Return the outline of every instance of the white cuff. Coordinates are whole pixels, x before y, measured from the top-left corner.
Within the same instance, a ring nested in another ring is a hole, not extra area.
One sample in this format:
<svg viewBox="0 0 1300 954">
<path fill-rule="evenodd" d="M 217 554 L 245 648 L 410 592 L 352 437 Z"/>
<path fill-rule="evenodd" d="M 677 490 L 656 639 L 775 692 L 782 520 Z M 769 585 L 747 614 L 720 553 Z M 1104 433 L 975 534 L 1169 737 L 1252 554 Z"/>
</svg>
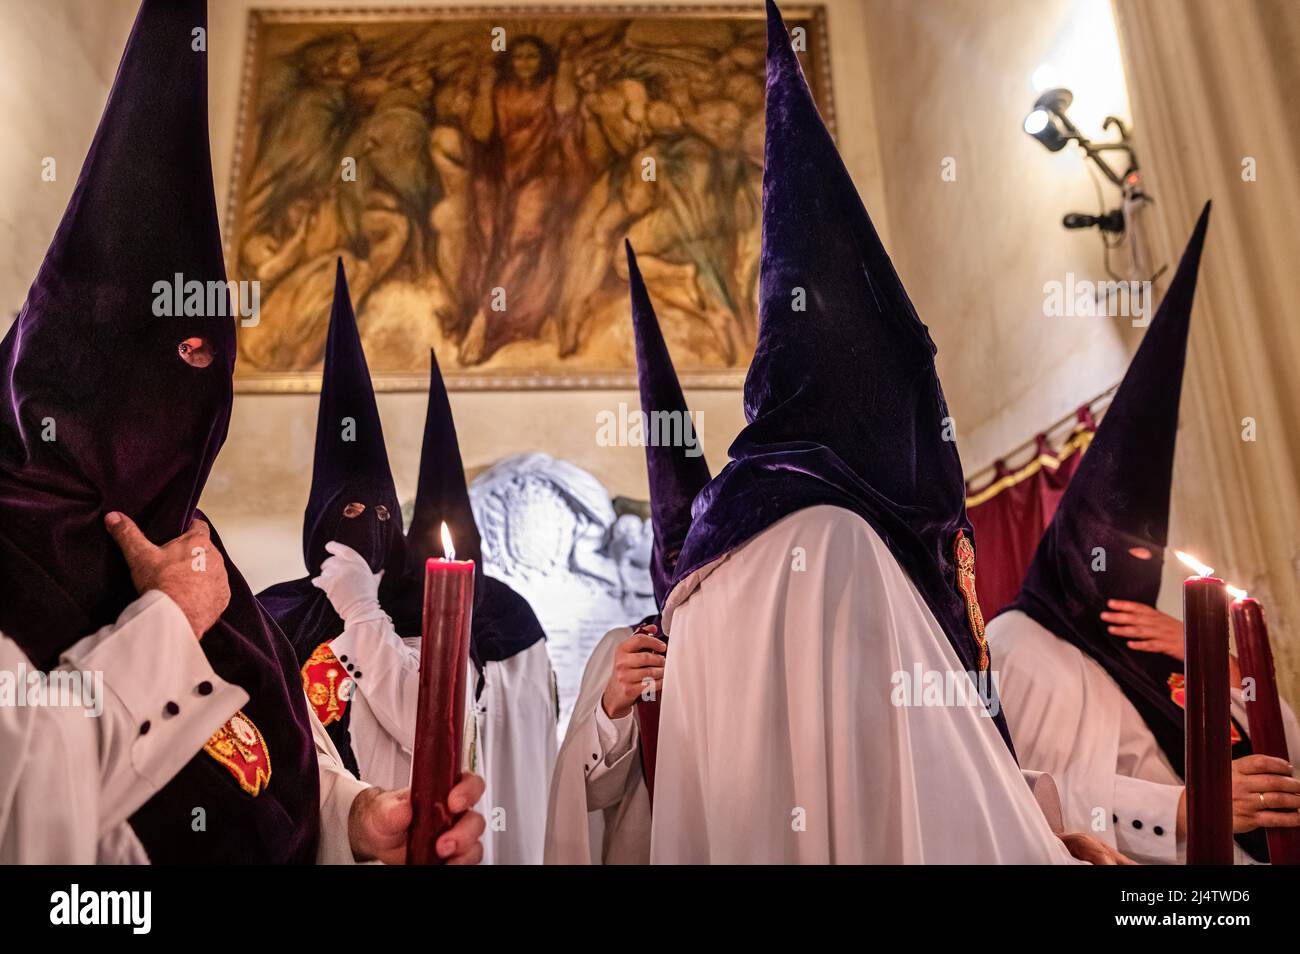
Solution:
<svg viewBox="0 0 1300 954">
<path fill-rule="evenodd" d="M 597 699 L 593 718 L 584 719 L 581 741 L 589 808 L 604 807 L 621 792 L 628 774 L 638 762 L 639 754 L 637 723 L 634 712 L 616 721 L 610 719 L 604 711 L 602 703 Z"/>
<path fill-rule="evenodd" d="M 331 650 L 353 680 L 355 689 L 364 692 L 372 686 L 383 682 L 386 677 L 414 655 L 418 661 L 419 651 L 409 648 L 397 634 L 388 616 L 381 613 L 376 616 L 357 616 L 345 623 L 344 631 L 330 642 Z"/>
<path fill-rule="evenodd" d="M 1183 786 L 1159 783 L 1117 774 L 1115 779 L 1113 824 L 1115 829 L 1117 849 L 1132 859 L 1154 864 L 1178 864 L 1179 854 L 1176 834 L 1178 805 L 1183 791 Z"/>
<path fill-rule="evenodd" d="M 182 610 L 161 591 L 150 591 L 129 605 L 115 622 L 73 645 L 61 656 L 61 667 L 103 675 L 103 712 L 98 720 L 101 784 L 100 833 L 111 830 L 171 780 L 211 737 L 249 698 L 245 690 L 216 676 Z"/>
<path fill-rule="evenodd" d="M 612 765 L 628 752 L 633 743 L 636 720 L 634 710 L 614 721 L 605 711 L 602 703 L 598 702 L 596 708 L 596 723 L 600 752 L 603 757 L 603 762 L 608 766 Z"/>
<path fill-rule="evenodd" d="M 340 865 L 356 863 L 350 841 L 350 815 L 353 803 L 362 791 L 373 786 L 356 778 L 344 767 L 336 749 L 324 728 L 313 714 L 309 719 L 317 756 L 319 783 L 320 824 L 316 864 Z"/>
</svg>

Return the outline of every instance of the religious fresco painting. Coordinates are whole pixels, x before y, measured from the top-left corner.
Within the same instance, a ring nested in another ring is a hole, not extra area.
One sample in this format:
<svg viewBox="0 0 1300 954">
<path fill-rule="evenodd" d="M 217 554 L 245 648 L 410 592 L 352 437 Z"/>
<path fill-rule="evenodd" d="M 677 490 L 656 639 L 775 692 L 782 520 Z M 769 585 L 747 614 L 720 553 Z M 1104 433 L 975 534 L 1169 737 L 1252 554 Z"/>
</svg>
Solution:
<svg viewBox="0 0 1300 954">
<path fill-rule="evenodd" d="M 756 337 L 766 31 L 761 7 L 508 8 L 389 11 L 253 11 L 251 17 L 226 237 L 230 278 L 261 283 L 260 321 L 240 329 L 238 383 L 242 390 L 313 390 L 318 386 L 337 257 L 344 261 L 370 366 L 378 388 L 425 388 L 431 348 L 452 387 L 591 387 L 629 385 L 636 379 L 622 239 L 632 241 L 679 371 L 688 386 L 734 386 L 742 380 Z M 802 30 L 803 64 L 823 113 L 831 122 L 824 12 L 804 6 L 786 16 L 792 31 Z"/>
</svg>

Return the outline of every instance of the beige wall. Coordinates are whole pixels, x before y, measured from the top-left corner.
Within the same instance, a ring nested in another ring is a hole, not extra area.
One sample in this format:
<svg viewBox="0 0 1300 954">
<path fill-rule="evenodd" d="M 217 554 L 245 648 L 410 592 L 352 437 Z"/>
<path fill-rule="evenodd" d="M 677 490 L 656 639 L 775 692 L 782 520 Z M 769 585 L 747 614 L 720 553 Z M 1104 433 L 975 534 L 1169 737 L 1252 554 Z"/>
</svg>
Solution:
<svg viewBox="0 0 1300 954">
<path fill-rule="evenodd" d="M 1082 159 L 1071 149 L 1051 155 L 1021 130 L 1037 93 L 1030 80 L 1039 66 L 1050 63 L 1060 82 L 1077 94 L 1071 115 L 1087 135 L 1102 138 L 1100 124 L 1109 111 L 1128 118 L 1122 71 L 1108 0 L 867 0 L 867 53 L 871 60 L 886 199 L 893 229 L 892 256 L 939 349 L 939 370 L 956 423 L 962 458 L 968 475 L 1121 378 L 1137 339 L 1127 321 L 1095 318 L 1048 318 L 1043 315 L 1043 284 L 1074 272 L 1079 278 L 1104 279 L 1098 234 L 1066 232 L 1059 223 L 1065 211 L 1096 212 L 1099 206 Z M 943 181 L 940 168 L 946 156 L 956 160 L 956 181 Z M 1107 184 L 1106 204 L 1116 206 L 1117 193 Z"/>
<path fill-rule="evenodd" d="M 6 330 L 24 299 L 68 199 L 97 123 L 137 5 L 131 0 L 0 0 L 0 116 L 4 117 L 5 136 L 0 137 L 0 331 Z M 42 161 L 47 156 L 56 160 L 56 179 L 42 181 Z"/>
</svg>

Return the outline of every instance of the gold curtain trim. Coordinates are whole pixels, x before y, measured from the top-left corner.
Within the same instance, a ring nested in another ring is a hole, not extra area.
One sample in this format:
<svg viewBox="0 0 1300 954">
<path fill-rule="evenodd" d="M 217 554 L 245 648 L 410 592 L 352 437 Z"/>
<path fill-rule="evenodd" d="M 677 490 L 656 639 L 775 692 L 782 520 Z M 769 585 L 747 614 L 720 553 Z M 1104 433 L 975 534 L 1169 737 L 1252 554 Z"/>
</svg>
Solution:
<svg viewBox="0 0 1300 954">
<path fill-rule="evenodd" d="M 1056 455 L 1045 453 L 1039 455 L 1017 470 L 997 480 L 982 490 L 967 497 L 966 503 L 967 509 L 984 503 L 1006 490 L 1037 474 L 1044 467 L 1055 470 L 1076 451 L 1081 453 L 1087 449 L 1095 435 L 1095 430 L 1080 426 L 1065 442 Z"/>
</svg>

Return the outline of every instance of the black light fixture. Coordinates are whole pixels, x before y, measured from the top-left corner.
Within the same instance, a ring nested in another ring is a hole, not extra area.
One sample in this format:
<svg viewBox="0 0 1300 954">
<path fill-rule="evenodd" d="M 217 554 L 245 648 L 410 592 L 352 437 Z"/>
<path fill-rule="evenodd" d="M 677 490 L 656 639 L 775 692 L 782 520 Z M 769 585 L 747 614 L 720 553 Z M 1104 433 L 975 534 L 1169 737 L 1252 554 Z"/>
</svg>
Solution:
<svg viewBox="0 0 1300 954">
<path fill-rule="evenodd" d="M 1076 142 L 1112 183 L 1123 189 L 1128 175 L 1138 169 L 1137 158 L 1130 144 L 1128 131 L 1122 120 L 1114 116 L 1107 116 L 1103 124 L 1103 130 L 1108 131 L 1113 127 L 1118 130 L 1119 140 L 1108 143 L 1093 143 L 1068 118 L 1067 111 L 1073 102 L 1073 92 L 1064 88 L 1053 88 L 1042 93 L 1025 119 L 1023 129 L 1051 152 L 1058 152 L 1071 142 Z M 1128 168 L 1122 173 L 1115 172 L 1102 154 L 1109 151 L 1124 151 L 1128 156 Z"/>
<path fill-rule="evenodd" d="M 1026 116 L 1023 126 L 1025 132 L 1037 140 L 1051 152 L 1060 152 L 1073 138 L 1080 138 L 1078 131 L 1064 114 L 1073 101 L 1073 95 L 1068 89 L 1058 88 L 1045 91 L 1035 103 L 1032 111 Z"/>
<path fill-rule="evenodd" d="M 1117 130 L 1118 140 L 1105 143 L 1094 143 L 1068 118 L 1067 111 L 1075 99 L 1070 89 L 1055 87 L 1041 93 L 1023 123 L 1023 130 L 1053 153 L 1059 152 L 1072 142 L 1077 144 L 1085 154 L 1121 192 L 1121 207 L 1095 215 L 1078 212 L 1065 214 L 1062 225 L 1068 229 L 1098 228 L 1103 233 L 1121 234 L 1134 232 L 1138 215 L 1152 200 L 1142 191 L 1142 178 L 1137 158 L 1130 142 L 1129 132 L 1123 121 L 1114 116 L 1107 116 L 1102 127 L 1104 131 Z M 1106 159 L 1104 153 L 1122 151 L 1129 158 L 1124 172 L 1117 172 Z"/>
</svg>

